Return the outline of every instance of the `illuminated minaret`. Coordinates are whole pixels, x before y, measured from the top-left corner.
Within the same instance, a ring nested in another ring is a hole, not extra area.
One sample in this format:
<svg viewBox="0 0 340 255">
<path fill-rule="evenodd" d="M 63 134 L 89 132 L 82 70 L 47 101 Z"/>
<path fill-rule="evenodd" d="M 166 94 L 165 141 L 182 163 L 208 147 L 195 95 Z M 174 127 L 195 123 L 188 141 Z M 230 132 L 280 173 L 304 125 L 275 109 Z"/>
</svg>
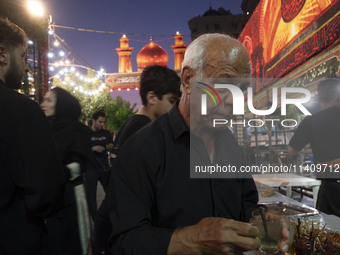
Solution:
<svg viewBox="0 0 340 255">
<path fill-rule="evenodd" d="M 133 48 L 134 47 L 129 47 L 128 41 L 129 41 L 125 34 L 120 39 L 120 48 L 116 48 L 117 52 L 119 56 L 119 73 L 127 73 L 132 72 L 131 59 L 131 55 Z"/>
<path fill-rule="evenodd" d="M 175 70 L 179 70 L 181 69 L 181 65 L 183 61 L 184 57 L 184 55 L 187 45 L 185 44 L 183 44 L 183 36 L 178 32 L 177 31 L 175 37 L 174 35 L 175 41 L 175 45 L 173 45 L 171 46 L 174 52 L 174 68 Z"/>
</svg>

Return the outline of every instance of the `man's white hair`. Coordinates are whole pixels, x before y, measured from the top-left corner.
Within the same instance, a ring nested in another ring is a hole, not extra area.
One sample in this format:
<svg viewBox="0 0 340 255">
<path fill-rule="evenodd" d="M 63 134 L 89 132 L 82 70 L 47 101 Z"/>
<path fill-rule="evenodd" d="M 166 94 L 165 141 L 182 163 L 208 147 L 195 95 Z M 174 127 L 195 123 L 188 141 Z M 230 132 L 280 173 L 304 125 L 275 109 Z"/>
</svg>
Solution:
<svg viewBox="0 0 340 255">
<path fill-rule="evenodd" d="M 206 65 L 206 49 L 208 44 L 213 40 L 218 39 L 229 40 L 233 40 L 239 43 L 237 40 L 229 36 L 230 35 L 215 33 L 209 33 L 211 34 L 206 34 L 202 35 L 197 38 L 192 42 L 191 43 L 186 50 L 185 53 L 184 59 L 182 63 L 182 68 L 186 66 L 189 67 L 194 70 L 198 79 L 202 79 L 203 78 L 205 63 Z"/>
</svg>

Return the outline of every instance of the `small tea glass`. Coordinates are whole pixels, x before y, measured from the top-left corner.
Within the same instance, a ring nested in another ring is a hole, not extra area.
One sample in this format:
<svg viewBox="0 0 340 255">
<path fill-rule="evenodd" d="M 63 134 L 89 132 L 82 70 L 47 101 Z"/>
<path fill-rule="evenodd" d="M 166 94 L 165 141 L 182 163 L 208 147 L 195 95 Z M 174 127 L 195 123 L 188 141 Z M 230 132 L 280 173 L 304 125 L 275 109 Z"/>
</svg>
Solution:
<svg viewBox="0 0 340 255">
<path fill-rule="evenodd" d="M 253 225 L 258 228 L 258 233 L 261 244 L 259 249 L 262 253 L 269 254 L 275 254 L 280 250 L 279 246 L 282 239 L 282 229 L 283 225 L 282 218 L 278 210 L 265 208 L 262 207 L 252 212 Z"/>
</svg>

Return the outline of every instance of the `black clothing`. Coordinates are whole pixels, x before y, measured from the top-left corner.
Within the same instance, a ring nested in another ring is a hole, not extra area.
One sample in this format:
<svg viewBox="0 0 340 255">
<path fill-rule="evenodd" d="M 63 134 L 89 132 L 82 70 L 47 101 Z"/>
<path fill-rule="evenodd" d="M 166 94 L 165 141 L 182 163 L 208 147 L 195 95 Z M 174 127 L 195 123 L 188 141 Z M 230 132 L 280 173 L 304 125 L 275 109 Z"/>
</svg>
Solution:
<svg viewBox="0 0 340 255">
<path fill-rule="evenodd" d="M 112 251 L 116 254 L 166 254 L 170 239 L 175 229 L 195 224 L 205 217 L 223 217 L 238 220 L 247 220 L 250 209 L 256 207 L 258 195 L 253 179 L 190 179 L 190 133 L 176 105 L 170 112 L 162 116 L 149 125 L 136 133 L 121 147 L 116 161 L 115 168 L 111 175 L 108 196 L 108 202 L 113 230 L 110 240 Z M 240 149 L 235 148 L 231 155 L 221 155 L 217 162 L 223 158 L 239 158 Z M 235 139 L 230 132 L 224 134 L 223 141 L 234 143 Z M 209 158 L 207 152 L 204 158 Z"/>
<path fill-rule="evenodd" d="M 0 254 L 23 255 L 36 255 L 41 254 L 42 240 L 44 229 L 44 218 L 49 217 L 63 206 L 62 199 L 65 181 L 65 177 L 57 153 L 47 119 L 37 104 L 33 101 L 9 88 L 0 80 L 0 108 L 1 113 L 0 136 Z"/>
<path fill-rule="evenodd" d="M 97 152 L 93 152 L 96 158 L 100 160 L 101 164 L 100 167 L 101 168 L 107 168 L 108 166 L 108 162 L 106 146 L 109 144 L 113 144 L 113 138 L 109 131 L 107 130 L 101 129 L 103 130 L 96 131 L 92 131 L 90 138 L 90 145 L 91 147 L 96 146 L 100 146 L 105 148 L 105 151 L 101 152 L 102 153 Z M 97 162 L 95 163 L 100 164 L 99 162 Z M 105 170 L 103 169 L 102 169 L 100 170 Z"/>
<path fill-rule="evenodd" d="M 81 114 L 81 109 L 78 101 L 66 91 L 57 87 L 53 89 L 57 94 L 57 100 L 55 108 L 55 115 L 50 118 L 50 124 L 56 145 L 66 172 L 70 171 L 64 166 L 73 162 L 79 162 L 83 168 L 84 165 L 90 157 L 91 153 L 88 140 L 92 130 L 78 121 Z"/>
<path fill-rule="evenodd" d="M 75 189 L 84 184 L 81 174 L 75 179 L 71 177 L 70 169 L 65 165 L 75 162 L 79 163 L 82 170 L 91 154 L 88 143 L 89 137 L 91 130 L 87 127 L 78 121 L 81 113 L 79 102 L 67 92 L 59 88 L 52 89 L 56 94 L 57 100 L 55 108 L 55 115 L 50 118 L 51 127 L 57 148 L 63 164 L 63 168 L 68 179 L 66 186 L 64 200 L 66 206 L 55 215 L 47 220 L 46 224 L 48 245 L 46 246 L 45 254 L 52 255 L 66 254 L 79 255 L 84 254 L 81 245 L 81 234 L 79 230 L 80 226 L 76 200 Z M 86 205 L 86 199 L 84 195 L 83 201 Z"/>
<path fill-rule="evenodd" d="M 120 129 L 115 140 L 114 149 L 115 152 L 118 152 L 120 146 L 133 134 L 150 122 L 151 120 L 150 118 L 144 115 L 136 114 L 128 119 L 123 125 Z"/>
<path fill-rule="evenodd" d="M 85 177 L 86 181 L 87 198 L 91 217 L 95 222 L 97 215 L 97 185 L 99 180 L 103 187 L 105 192 L 107 191 L 108 179 L 107 181 L 109 168 L 108 157 L 106 147 L 109 144 L 113 144 L 113 138 L 109 131 L 103 129 L 98 131 L 92 131 L 90 138 L 90 149 L 94 146 L 101 146 L 106 149 L 101 153 L 92 150 L 92 161 L 88 163 L 86 169 L 86 173 Z"/>
<path fill-rule="evenodd" d="M 98 164 L 94 165 L 90 163 L 90 164 L 87 165 L 86 170 L 85 177 L 86 193 L 89 209 L 90 214 L 94 222 L 95 220 L 96 222 L 97 214 L 98 214 L 97 209 L 97 191 L 98 181 L 100 182 L 102 186 L 105 193 L 107 192 L 108 179 L 108 172 L 105 172 L 103 168 Z"/>
<path fill-rule="evenodd" d="M 94 245 L 96 251 L 108 251 L 109 247 L 108 246 L 108 239 L 112 232 L 112 228 L 109 217 L 109 210 L 106 197 L 105 198 L 100 206 L 98 210 L 97 217 L 94 226 Z M 140 129 L 146 125 L 151 122 L 151 119 L 144 115 L 136 114 L 128 119 L 123 125 L 120 129 L 115 140 L 114 152 L 118 153 L 119 149 L 128 138 Z M 114 170 L 114 163 L 113 165 L 113 172 Z"/>
<path fill-rule="evenodd" d="M 326 180 L 322 180 L 318 194 L 317 202 L 316 207 L 319 210 L 327 214 L 332 214 L 337 216 L 340 217 L 340 204 L 339 200 L 340 190 L 340 183 L 338 182 L 334 182 Z"/>
<path fill-rule="evenodd" d="M 300 124 L 297 129 L 289 144 L 293 148 L 299 152 L 306 144 L 310 143 L 313 151 L 315 164 L 328 162 L 335 159 L 340 158 L 340 107 L 336 106 L 334 107 L 328 108 L 305 118 Z M 338 198 L 340 194 L 340 183 L 337 183 L 335 179 L 323 180 L 319 190 L 316 208 L 325 213 L 340 216 L 340 201 Z M 325 177 L 338 177 L 331 174 L 327 173 Z M 319 178 L 322 175 L 318 174 Z M 324 178 L 325 174 L 321 177 Z"/>
<path fill-rule="evenodd" d="M 296 131 L 289 144 L 293 148 L 299 152 L 306 144 L 310 143 L 313 151 L 315 163 L 321 163 L 328 162 L 337 158 L 340 158 L 340 107 L 333 107 L 326 109 L 307 117 L 301 122 Z"/>
</svg>

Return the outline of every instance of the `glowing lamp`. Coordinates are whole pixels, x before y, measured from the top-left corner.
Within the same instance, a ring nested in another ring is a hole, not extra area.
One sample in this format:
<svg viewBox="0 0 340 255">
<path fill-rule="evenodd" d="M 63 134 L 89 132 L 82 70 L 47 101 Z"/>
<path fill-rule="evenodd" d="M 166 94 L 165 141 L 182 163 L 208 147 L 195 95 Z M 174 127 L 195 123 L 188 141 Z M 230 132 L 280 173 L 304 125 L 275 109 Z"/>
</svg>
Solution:
<svg viewBox="0 0 340 255">
<path fill-rule="evenodd" d="M 42 17 L 44 14 L 44 9 L 41 3 L 42 2 L 36 1 L 27 1 L 27 6 L 28 10 L 32 15 Z"/>
</svg>

